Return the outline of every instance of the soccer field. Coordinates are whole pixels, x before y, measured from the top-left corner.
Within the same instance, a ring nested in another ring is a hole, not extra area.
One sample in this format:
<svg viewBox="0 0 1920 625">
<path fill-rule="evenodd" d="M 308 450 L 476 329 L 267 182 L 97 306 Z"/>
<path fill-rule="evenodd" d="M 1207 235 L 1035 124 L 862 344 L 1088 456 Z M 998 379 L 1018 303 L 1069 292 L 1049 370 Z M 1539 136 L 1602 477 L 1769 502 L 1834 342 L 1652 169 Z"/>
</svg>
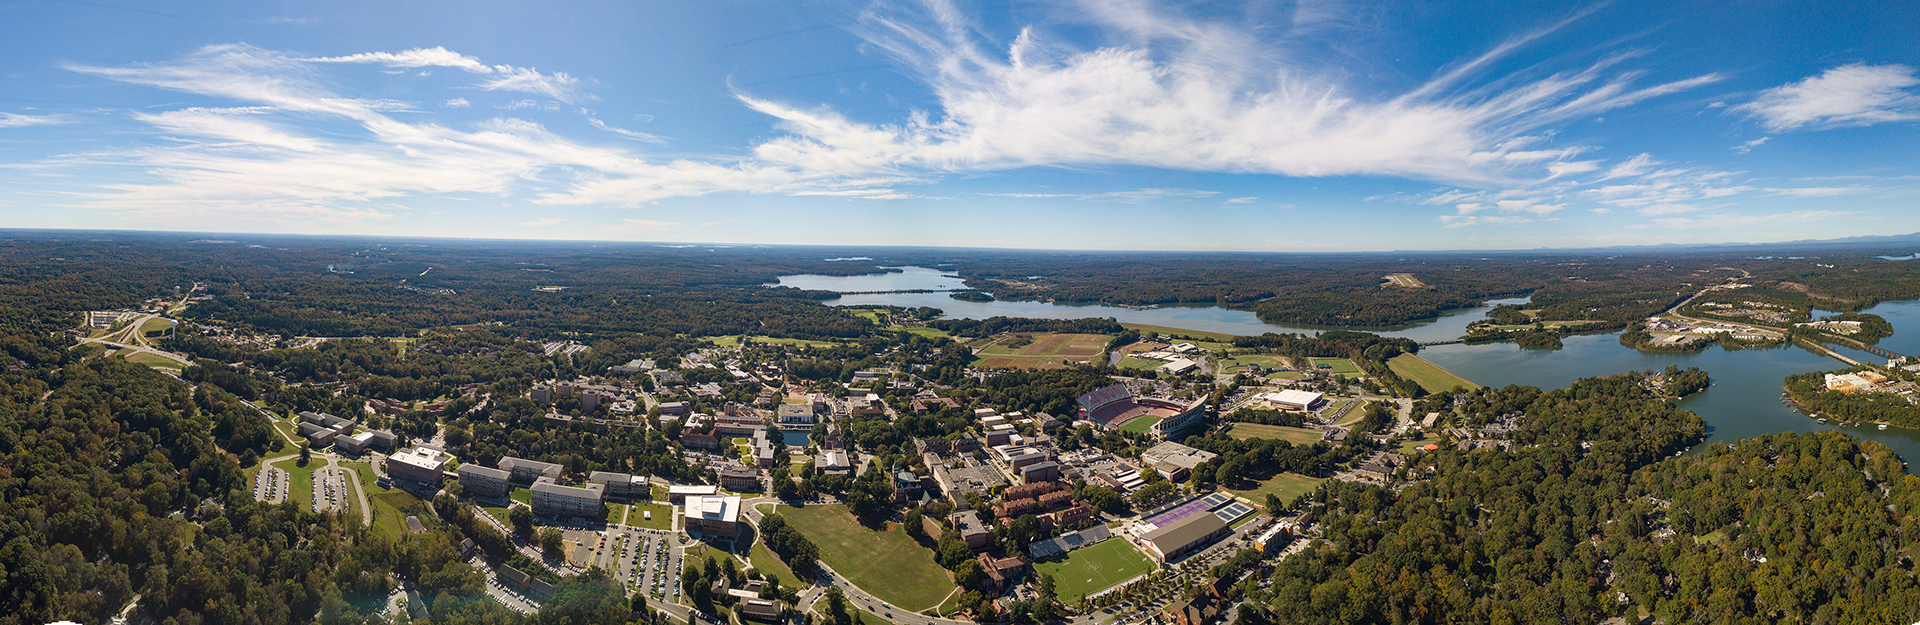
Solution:
<svg viewBox="0 0 1920 625">
<path fill-rule="evenodd" d="M 1322 364 L 1329 365 L 1331 369 L 1321 369 L 1319 370 L 1330 374 L 1357 374 L 1361 373 L 1360 369 L 1350 360 L 1345 358 L 1312 358 L 1311 360 L 1317 369 Z"/>
<path fill-rule="evenodd" d="M 1115 537 L 1094 545 L 1071 552 L 1065 557 L 1034 563 L 1035 573 L 1050 575 L 1054 578 L 1056 595 L 1061 602 L 1071 604 L 1090 594 L 1100 592 L 1151 570 L 1151 563 L 1123 539 Z"/>
</svg>

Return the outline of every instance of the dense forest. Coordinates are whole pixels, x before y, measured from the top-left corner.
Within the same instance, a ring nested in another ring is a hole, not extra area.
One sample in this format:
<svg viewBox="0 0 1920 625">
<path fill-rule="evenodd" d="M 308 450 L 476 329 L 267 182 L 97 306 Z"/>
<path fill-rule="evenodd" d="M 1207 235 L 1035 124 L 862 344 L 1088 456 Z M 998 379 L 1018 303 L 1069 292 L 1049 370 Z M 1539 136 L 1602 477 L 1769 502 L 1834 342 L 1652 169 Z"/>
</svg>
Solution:
<svg viewBox="0 0 1920 625">
<path fill-rule="evenodd" d="M 1666 622 L 1910 622 L 1920 615 L 1920 593 L 1911 559 L 1920 553 L 1920 526 L 1912 514 L 1920 504 L 1920 479 L 1907 474 L 1886 447 L 1832 432 L 1762 436 L 1676 458 L 1671 456 L 1702 438 L 1703 423 L 1646 390 L 1640 374 L 1583 380 L 1566 390 L 1543 392 L 1528 388 L 1480 389 L 1453 402 L 1469 422 L 1518 413 L 1514 452 L 1441 450 L 1409 471 L 1432 474 L 1399 492 L 1351 483 L 1330 483 L 1302 504 L 1318 507 L 1327 542 L 1280 564 L 1250 621 L 1288 623 L 1598 622 L 1609 617 L 1652 615 Z"/>
</svg>

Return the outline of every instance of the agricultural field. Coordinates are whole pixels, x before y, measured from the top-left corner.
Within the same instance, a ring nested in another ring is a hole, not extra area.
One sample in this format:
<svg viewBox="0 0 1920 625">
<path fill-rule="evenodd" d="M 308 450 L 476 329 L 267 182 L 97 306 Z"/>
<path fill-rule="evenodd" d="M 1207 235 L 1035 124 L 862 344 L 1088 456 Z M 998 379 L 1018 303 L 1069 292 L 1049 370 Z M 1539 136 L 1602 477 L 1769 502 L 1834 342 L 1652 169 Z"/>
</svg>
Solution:
<svg viewBox="0 0 1920 625">
<path fill-rule="evenodd" d="M 1292 427 L 1249 423 L 1235 423 L 1229 433 L 1235 440 L 1270 439 L 1286 441 L 1295 445 L 1310 445 L 1323 439 L 1323 433 L 1316 430 Z"/>
<path fill-rule="evenodd" d="M 1401 354 L 1388 361 L 1389 367 L 1397 376 L 1414 381 L 1431 394 L 1451 389 L 1457 386 L 1469 389 L 1480 388 L 1477 384 L 1413 354 Z"/>
<path fill-rule="evenodd" d="M 955 587 L 949 573 L 935 562 L 932 551 L 921 546 L 898 527 L 877 531 L 861 526 L 843 505 L 810 505 L 802 508 L 779 504 L 777 511 L 787 522 L 819 547 L 821 560 L 859 587 L 892 604 L 916 611 L 934 607 L 945 601 Z"/>
<path fill-rule="evenodd" d="M 1008 334 L 996 337 L 978 349 L 976 366 L 992 368 L 1040 369 L 1061 367 L 1061 361 L 1099 361 L 1103 356 L 1109 336 L 1096 334 Z"/>
<path fill-rule="evenodd" d="M 1263 507 L 1267 493 L 1275 494 L 1283 501 L 1290 501 L 1294 498 L 1314 491 L 1326 478 L 1317 478 L 1291 473 L 1280 473 L 1248 489 L 1226 488 L 1230 492 Z"/>
<path fill-rule="evenodd" d="M 1152 569 L 1150 562 L 1123 539 L 1114 537 L 1097 544 L 1070 552 L 1064 557 L 1033 563 L 1036 574 L 1050 575 L 1054 578 L 1056 595 L 1062 603 L 1072 605 L 1088 595 L 1103 591 Z"/>
</svg>

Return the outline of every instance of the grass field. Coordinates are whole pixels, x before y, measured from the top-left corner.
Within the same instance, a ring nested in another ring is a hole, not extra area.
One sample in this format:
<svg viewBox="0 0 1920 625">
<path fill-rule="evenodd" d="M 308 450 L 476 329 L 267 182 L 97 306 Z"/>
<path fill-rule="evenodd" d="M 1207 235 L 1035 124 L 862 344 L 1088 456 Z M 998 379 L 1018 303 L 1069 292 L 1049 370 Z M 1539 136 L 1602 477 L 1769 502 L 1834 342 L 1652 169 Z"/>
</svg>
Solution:
<svg viewBox="0 0 1920 625">
<path fill-rule="evenodd" d="M 1285 364 L 1280 357 L 1261 354 L 1242 354 L 1218 361 L 1219 370 L 1224 372 L 1233 371 L 1251 365 L 1256 365 L 1269 369 L 1279 367 Z"/>
<path fill-rule="evenodd" d="M 1296 445 L 1310 445 L 1323 439 L 1323 434 L 1319 431 L 1301 428 L 1249 423 L 1235 423 L 1230 432 L 1231 437 L 1238 440 L 1261 439 L 1272 439 L 1286 441 Z"/>
<path fill-rule="evenodd" d="M 407 532 L 403 517 L 410 515 L 419 516 L 424 524 L 432 522 L 431 516 L 419 500 L 412 495 L 403 491 L 394 490 L 377 494 L 369 493 L 369 502 L 375 513 L 371 530 L 376 534 L 397 538 L 405 536 Z"/>
<path fill-rule="evenodd" d="M 1157 368 L 1163 364 L 1162 362 L 1132 357 L 1123 357 L 1117 365 L 1118 367 L 1145 370 L 1152 370 Z"/>
<path fill-rule="evenodd" d="M 1311 358 L 1312 362 L 1317 369 L 1319 365 L 1323 364 L 1330 365 L 1332 369 L 1320 369 L 1331 374 L 1357 374 L 1361 373 L 1360 369 L 1350 360 L 1345 358 Z"/>
<path fill-rule="evenodd" d="M 531 500 L 530 491 L 524 488 L 514 487 L 509 484 L 510 489 L 509 494 L 509 498 L 514 501 L 531 506 Z"/>
<path fill-rule="evenodd" d="M 1431 394 L 1451 389 L 1457 386 L 1469 389 L 1480 388 L 1477 384 L 1413 354 L 1401 354 L 1388 361 L 1390 369 L 1397 375 L 1413 381 Z"/>
<path fill-rule="evenodd" d="M 1311 492 L 1327 478 L 1315 478 L 1292 473 L 1282 473 L 1257 484 L 1254 488 L 1243 490 L 1228 488 L 1230 492 L 1247 499 L 1258 505 L 1262 505 L 1268 493 L 1276 494 L 1282 501 L 1290 501 L 1297 496 Z"/>
<path fill-rule="evenodd" d="M 1086 596 L 1106 589 L 1151 570 L 1151 563 L 1123 539 L 1114 537 L 1095 545 L 1071 552 L 1065 557 L 1034 563 L 1035 573 L 1050 575 L 1054 578 L 1056 595 L 1061 602 L 1070 605 L 1076 603 Z"/>
<path fill-rule="evenodd" d="M 1161 418 L 1148 416 L 1142 416 L 1129 420 L 1120 427 L 1122 431 L 1145 434 L 1151 431 L 1152 426 L 1163 420 Z"/>
<path fill-rule="evenodd" d="M 1304 373 L 1296 371 L 1281 371 L 1264 376 L 1269 379 L 1286 380 L 1299 380 L 1305 377 Z"/>
<path fill-rule="evenodd" d="M 753 342 L 760 343 L 774 343 L 788 345 L 816 347 L 832 347 L 839 344 L 833 342 L 803 339 L 787 338 L 780 338 L 756 335 L 747 337 Z M 728 348 L 737 347 L 742 337 L 736 336 L 727 336 L 723 337 L 712 337 L 708 339 L 719 347 Z"/>
<path fill-rule="evenodd" d="M 801 509 L 779 504 L 777 512 L 818 546 L 822 561 L 861 588 L 892 604 L 917 611 L 933 607 L 942 602 L 955 587 L 948 572 L 934 561 L 932 551 L 922 547 L 897 526 L 881 533 L 859 525 L 843 505 L 812 505 Z"/>
<path fill-rule="evenodd" d="M 626 524 L 633 527 L 638 527 L 663 530 L 671 529 L 673 510 L 669 505 L 643 502 L 632 504 L 632 510 L 627 518 Z M 646 520 L 643 512 L 652 512 L 652 520 Z"/>
<path fill-rule="evenodd" d="M 483 506 L 482 510 L 495 519 L 503 526 L 510 528 L 512 527 L 508 509 L 503 507 L 495 507 Z"/>
<path fill-rule="evenodd" d="M 798 589 L 810 586 L 801 581 L 786 565 L 775 557 L 764 544 L 756 541 L 752 546 L 749 556 L 749 562 L 763 575 L 778 579 L 782 587 Z"/>
<path fill-rule="evenodd" d="M 177 361 L 154 354 L 142 352 L 131 352 L 126 355 L 125 360 L 133 363 L 151 367 L 175 369 L 180 369 L 183 365 Z"/>
<path fill-rule="evenodd" d="M 1122 323 L 1121 325 L 1126 328 L 1137 330 L 1144 334 L 1150 332 L 1157 333 L 1162 335 L 1189 336 L 1218 342 L 1227 343 L 1238 337 L 1234 335 L 1178 328 L 1142 324 Z"/>
<path fill-rule="evenodd" d="M 912 327 L 903 329 L 907 332 L 917 335 L 932 338 L 950 338 L 951 334 L 943 330 L 929 327 Z"/>
<path fill-rule="evenodd" d="M 315 458 L 305 467 L 298 466 L 298 457 L 271 463 L 273 467 L 287 471 L 290 475 L 290 486 L 288 494 L 289 500 L 301 506 L 305 509 L 310 509 L 312 502 L 312 473 L 328 465 L 324 459 Z"/>
<path fill-rule="evenodd" d="M 1024 369 L 1059 368 L 1061 360 L 1078 361 L 1096 361 L 1100 359 L 1109 338 L 1105 335 L 1093 334 L 1042 334 L 1020 335 L 1010 334 L 995 338 L 979 350 L 977 366 L 993 368 L 1020 368 Z M 1017 346 L 1009 345 L 1016 336 L 1030 336 L 1030 343 Z"/>
<path fill-rule="evenodd" d="M 154 332 L 163 332 L 173 327 L 173 321 L 158 317 L 145 321 L 137 332 L 142 336 L 145 337 Z"/>
</svg>

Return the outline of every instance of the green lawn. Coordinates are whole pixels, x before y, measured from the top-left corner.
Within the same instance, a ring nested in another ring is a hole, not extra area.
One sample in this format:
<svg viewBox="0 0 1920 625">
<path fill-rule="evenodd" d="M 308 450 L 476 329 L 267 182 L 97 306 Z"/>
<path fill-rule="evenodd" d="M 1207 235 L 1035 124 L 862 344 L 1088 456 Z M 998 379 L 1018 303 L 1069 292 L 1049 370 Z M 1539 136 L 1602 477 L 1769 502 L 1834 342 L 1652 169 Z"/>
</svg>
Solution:
<svg viewBox="0 0 1920 625">
<path fill-rule="evenodd" d="M 125 360 L 133 363 L 150 367 L 177 369 L 184 367 L 180 362 L 154 354 L 142 352 L 135 352 L 126 356 Z"/>
<path fill-rule="evenodd" d="M 603 504 L 604 510 L 601 521 L 610 525 L 621 523 L 626 514 L 628 507 L 626 504 L 608 502 Z"/>
<path fill-rule="evenodd" d="M 137 332 L 144 337 L 153 332 L 169 330 L 173 325 L 172 321 L 164 318 L 157 317 L 144 322 Z"/>
<path fill-rule="evenodd" d="M 403 491 L 394 490 L 377 494 L 370 493 L 368 498 L 374 514 L 372 530 L 375 534 L 398 538 L 408 534 L 403 518 L 410 515 L 417 516 L 425 523 L 431 524 L 433 520 L 419 500 L 412 495 Z"/>
<path fill-rule="evenodd" d="M 1273 439 L 1286 441 L 1298 445 L 1310 445 L 1323 439 L 1323 434 L 1319 431 L 1301 428 L 1250 423 L 1235 423 L 1230 431 L 1230 435 L 1237 440 L 1262 439 Z"/>
<path fill-rule="evenodd" d="M 928 327 L 912 327 L 904 329 L 909 333 L 930 338 L 950 338 L 951 336 L 948 332 L 934 328 Z"/>
<path fill-rule="evenodd" d="M 1305 377 L 1304 373 L 1296 371 L 1282 371 L 1269 374 L 1265 377 L 1269 379 L 1288 380 L 1298 380 Z"/>
<path fill-rule="evenodd" d="M 1145 370 L 1151 370 L 1156 369 L 1164 363 L 1157 361 L 1132 357 L 1123 357 L 1117 366 L 1121 368 L 1127 368 Z"/>
<path fill-rule="evenodd" d="M 669 505 L 654 503 L 635 503 L 627 519 L 627 526 L 664 530 L 670 529 L 672 521 L 673 509 Z M 652 520 L 646 520 L 643 512 L 652 512 Z"/>
<path fill-rule="evenodd" d="M 273 467 L 287 471 L 290 475 L 289 501 L 301 506 L 305 509 L 311 509 L 312 501 L 313 477 L 312 473 L 327 465 L 325 459 L 313 458 L 305 468 L 297 465 L 299 458 L 295 457 L 272 463 Z"/>
<path fill-rule="evenodd" d="M 1283 360 L 1279 357 L 1261 354 L 1241 354 L 1219 361 L 1220 371 L 1232 371 L 1250 365 L 1256 365 L 1269 369 L 1275 368 L 1284 365 Z"/>
<path fill-rule="evenodd" d="M 1259 483 L 1254 488 L 1243 490 L 1228 488 L 1230 492 L 1263 506 L 1267 493 L 1276 494 L 1283 501 L 1290 501 L 1297 496 L 1311 492 L 1327 478 L 1315 478 L 1292 473 L 1282 473 Z"/>
<path fill-rule="evenodd" d="M 530 491 L 524 488 L 510 487 L 509 496 L 511 500 L 530 506 L 531 506 L 531 498 Z"/>
<path fill-rule="evenodd" d="M 503 507 L 482 506 L 482 510 L 499 522 L 502 526 L 510 528 L 512 527 L 508 509 Z"/>
<path fill-rule="evenodd" d="M 1095 545 L 1070 552 L 1067 556 L 1034 563 L 1035 574 L 1051 575 L 1054 579 L 1056 595 L 1061 602 L 1069 605 L 1079 602 L 1083 597 L 1106 589 L 1151 570 L 1151 563 L 1123 539 L 1114 537 Z"/>
<path fill-rule="evenodd" d="M 1312 358 L 1311 360 L 1316 369 L 1332 374 L 1361 374 L 1360 370 L 1351 360 L 1344 358 Z M 1331 369 L 1318 369 L 1319 364 L 1326 364 L 1331 366 Z"/>
<path fill-rule="evenodd" d="M 855 625 L 890 625 L 889 621 L 854 607 L 850 599 L 846 604 L 846 609 L 854 618 Z M 814 605 L 814 611 L 824 616 L 827 603 L 823 600 Z"/>
<path fill-rule="evenodd" d="M 1457 386 L 1472 389 L 1480 387 L 1468 380 L 1413 354 L 1402 354 L 1387 361 L 1390 368 L 1397 376 L 1414 381 L 1431 394 L 1452 389 Z"/>
<path fill-rule="evenodd" d="M 882 532 L 860 526 L 843 505 L 812 505 L 801 509 L 779 504 L 777 512 L 818 546 L 823 561 L 859 587 L 892 604 L 917 611 L 939 605 L 955 587 L 949 573 L 935 562 L 931 551 L 922 547 L 897 526 Z"/>
<path fill-rule="evenodd" d="M 756 541 L 752 546 L 749 555 L 749 562 L 763 575 L 778 579 L 782 587 L 798 589 L 809 586 L 798 578 L 785 563 L 776 558 L 763 543 Z"/>
</svg>

